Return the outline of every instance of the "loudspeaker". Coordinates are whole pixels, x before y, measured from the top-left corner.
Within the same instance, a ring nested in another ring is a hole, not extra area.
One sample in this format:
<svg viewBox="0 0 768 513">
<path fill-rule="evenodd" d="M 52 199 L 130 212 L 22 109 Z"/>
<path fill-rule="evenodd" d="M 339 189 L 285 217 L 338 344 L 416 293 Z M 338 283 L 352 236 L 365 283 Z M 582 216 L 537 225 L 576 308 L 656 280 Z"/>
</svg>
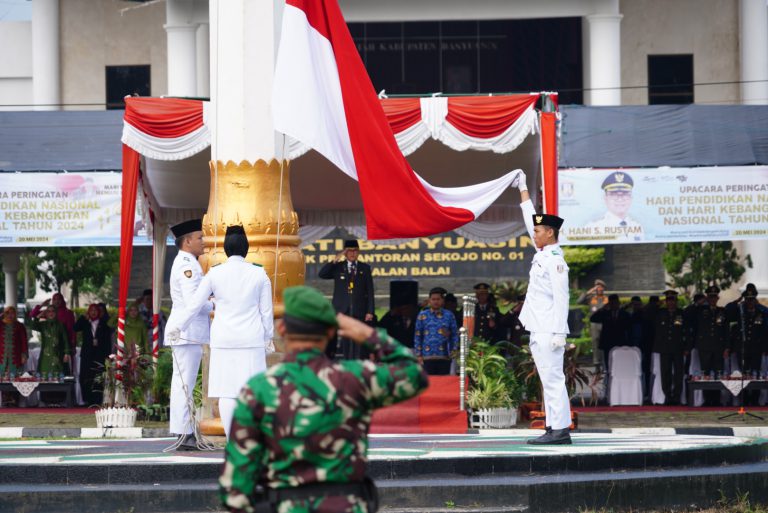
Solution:
<svg viewBox="0 0 768 513">
<path fill-rule="evenodd" d="M 406 305 L 418 305 L 418 282 L 413 280 L 392 280 L 390 283 L 390 308 Z"/>
</svg>

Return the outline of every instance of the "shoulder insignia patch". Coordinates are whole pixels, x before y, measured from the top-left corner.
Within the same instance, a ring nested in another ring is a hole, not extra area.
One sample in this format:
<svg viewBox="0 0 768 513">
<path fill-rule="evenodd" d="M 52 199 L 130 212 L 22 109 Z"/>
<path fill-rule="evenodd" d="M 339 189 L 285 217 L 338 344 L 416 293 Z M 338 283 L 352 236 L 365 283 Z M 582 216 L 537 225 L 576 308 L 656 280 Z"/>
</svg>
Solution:
<svg viewBox="0 0 768 513">
<path fill-rule="evenodd" d="M 191 261 L 189 257 L 185 256 L 184 255 L 183 260 L 188 262 Z"/>
<path fill-rule="evenodd" d="M 211 268 L 216 267 L 222 264 L 220 263 L 216 263 L 218 264 L 213 264 L 215 265 L 211 266 Z"/>
<path fill-rule="evenodd" d="M 551 253 L 554 255 L 561 255 L 561 253 L 556 250 L 552 250 Z"/>
<path fill-rule="evenodd" d="M 256 263 L 252 263 L 253 266 L 260 267 L 260 268 L 263 267 L 261 264 Z"/>
<path fill-rule="evenodd" d="M 184 274 L 187 278 L 191 278 L 193 275 L 193 274 L 191 270 L 186 270 L 185 269 Z"/>
</svg>

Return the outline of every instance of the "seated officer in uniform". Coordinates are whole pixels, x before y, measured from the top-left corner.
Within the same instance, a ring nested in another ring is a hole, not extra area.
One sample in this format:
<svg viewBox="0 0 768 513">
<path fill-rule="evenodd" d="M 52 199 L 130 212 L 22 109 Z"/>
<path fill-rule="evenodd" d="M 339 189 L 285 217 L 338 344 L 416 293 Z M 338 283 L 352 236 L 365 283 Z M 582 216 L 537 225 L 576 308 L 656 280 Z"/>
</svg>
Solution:
<svg viewBox="0 0 768 513">
<path fill-rule="evenodd" d="M 384 329 L 375 329 L 352 317 L 335 313 L 333 306 L 315 289 L 302 286 L 287 288 L 284 292 L 285 315 L 276 328 L 286 344 L 283 362 L 252 378 L 243 389 L 238 400 L 222 473 L 219 480 L 221 500 L 227 509 L 236 512 L 254 511 L 363 513 L 375 511 L 375 489 L 366 477 L 367 438 L 373 410 L 411 398 L 427 387 L 427 377 L 409 349 L 387 335 Z M 329 340 L 336 336 L 337 327 L 339 335 L 367 348 L 377 362 L 358 360 L 331 361 L 324 353 Z"/>
</svg>

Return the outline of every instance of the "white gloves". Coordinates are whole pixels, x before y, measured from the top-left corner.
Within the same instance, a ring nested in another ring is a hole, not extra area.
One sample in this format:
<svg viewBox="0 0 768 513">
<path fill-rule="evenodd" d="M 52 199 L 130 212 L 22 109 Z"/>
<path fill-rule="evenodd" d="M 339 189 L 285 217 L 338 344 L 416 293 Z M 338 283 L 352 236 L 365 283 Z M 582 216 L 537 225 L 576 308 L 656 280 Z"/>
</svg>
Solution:
<svg viewBox="0 0 768 513">
<path fill-rule="evenodd" d="M 510 186 L 512 187 L 516 187 L 522 192 L 528 190 L 527 186 L 526 177 L 525 173 L 521 169 L 517 169 L 517 174 L 514 178 Z"/>
<path fill-rule="evenodd" d="M 266 354 L 271 354 L 275 352 L 276 352 L 276 347 L 273 339 L 270 339 L 267 343 L 265 347 L 265 350 Z"/>
<path fill-rule="evenodd" d="M 551 340 L 551 343 L 553 351 L 562 348 L 564 348 L 566 344 L 566 339 L 565 335 L 557 334 L 555 334 Z"/>
<path fill-rule="evenodd" d="M 166 332 L 166 339 L 172 344 L 173 344 L 179 341 L 180 337 L 180 329 L 178 328 L 174 328 L 171 330 Z"/>
</svg>

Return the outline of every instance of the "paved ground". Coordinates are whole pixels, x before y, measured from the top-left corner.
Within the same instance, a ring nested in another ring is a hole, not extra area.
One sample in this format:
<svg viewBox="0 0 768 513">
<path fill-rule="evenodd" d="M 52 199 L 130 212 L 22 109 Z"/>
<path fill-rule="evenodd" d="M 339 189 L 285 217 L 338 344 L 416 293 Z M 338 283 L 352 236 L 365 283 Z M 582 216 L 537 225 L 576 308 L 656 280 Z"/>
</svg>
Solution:
<svg viewBox="0 0 768 513">
<path fill-rule="evenodd" d="M 576 408 L 579 413 L 579 428 L 586 429 L 652 427 L 693 427 L 710 426 L 729 427 L 741 425 L 756 426 L 768 426 L 768 407 L 751 408 L 747 411 L 763 417 L 763 420 L 738 416 L 723 420 L 718 417 L 736 412 L 738 408 L 695 408 L 673 407 L 639 408 L 629 408 L 613 409 L 609 407 L 587 408 Z M 84 409 L 80 412 L 63 414 L 55 409 L 0 410 L 0 427 L 38 427 L 61 428 L 96 427 L 95 417 L 92 410 Z M 167 422 L 137 422 L 137 427 L 156 428 L 167 428 Z M 528 426 L 523 423 L 518 428 L 524 428 Z"/>
<path fill-rule="evenodd" d="M 371 435 L 369 460 L 406 460 L 486 457 L 490 456 L 527 457 L 534 455 L 572 455 L 653 452 L 714 447 L 723 447 L 754 443 L 755 438 L 739 436 L 680 435 L 659 431 L 629 430 L 617 433 L 578 433 L 573 435 L 574 446 L 530 446 L 525 443 L 529 437 L 539 435 L 540 431 L 511 430 L 484 432 L 474 435 Z M 162 452 L 174 440 L 169 438 L 130 440 L 32 440 L 0 442 L 0 464 L 79 464 L 96 465 L 100 463 L 209 463 L 222 461 L 222 449 L 211 452 Z"/>
</svg>

